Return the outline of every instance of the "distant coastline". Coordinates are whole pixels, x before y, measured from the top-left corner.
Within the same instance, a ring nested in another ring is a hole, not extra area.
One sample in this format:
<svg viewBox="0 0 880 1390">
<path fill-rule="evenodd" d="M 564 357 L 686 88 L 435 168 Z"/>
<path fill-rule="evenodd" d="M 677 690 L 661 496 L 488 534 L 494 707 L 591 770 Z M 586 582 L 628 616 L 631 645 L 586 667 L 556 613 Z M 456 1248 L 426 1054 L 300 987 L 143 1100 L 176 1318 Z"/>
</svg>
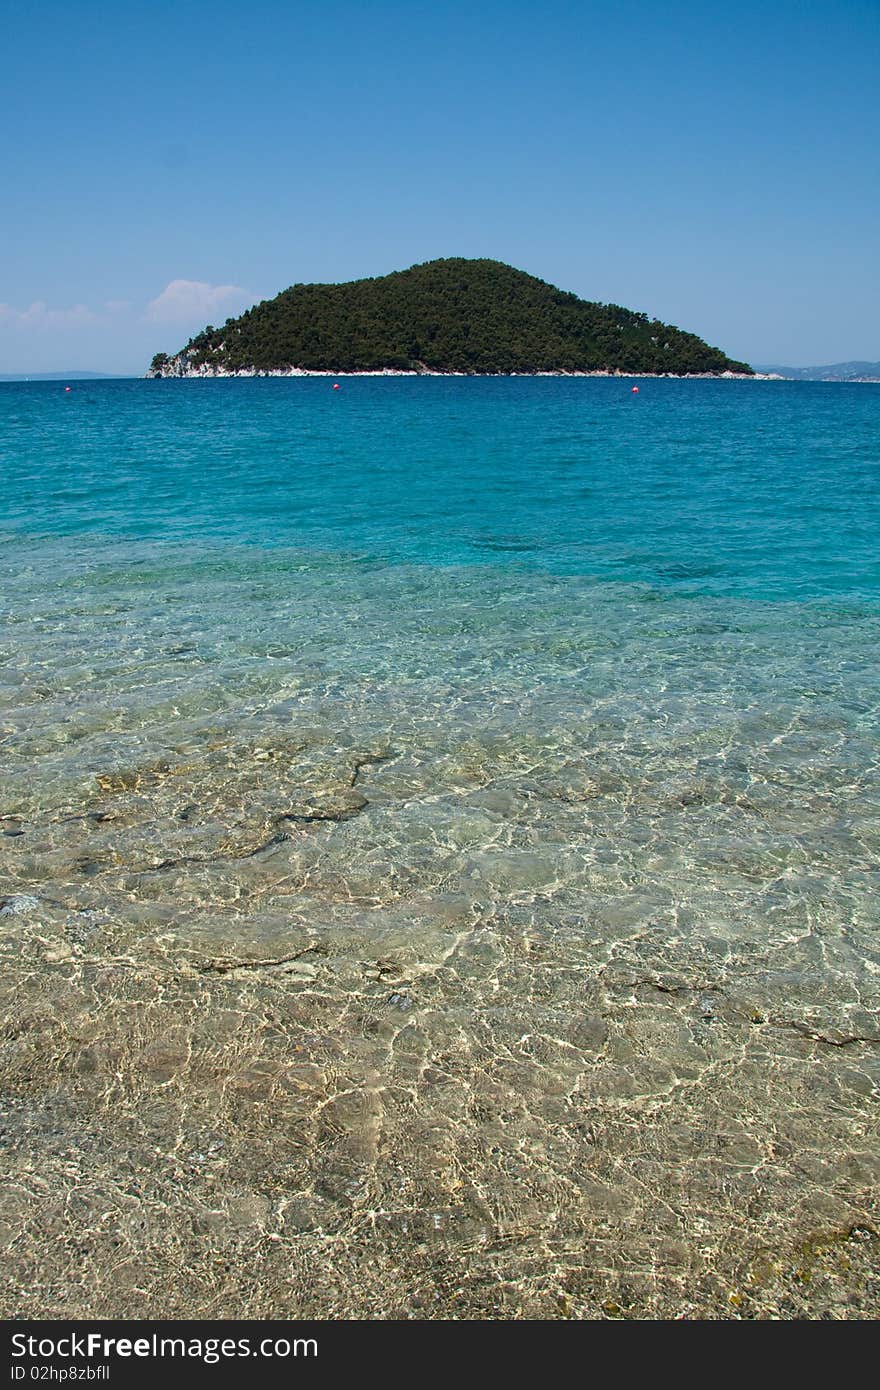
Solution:
<svg viewBox="0 0 880 1390">
<path fill-rule="evenodd" d="M 68 372 L 37 372 L 0 373 L 0 383 L 31 382 L 87 381 L 134 379 L 138 378 L 127 378 L 123 375 L 80 370 L 73 370 Z"/>
<path fill-rule="evenodd" d="M 789 367 L 775 364 L 756 367 L 757 372 L 776 375 L 788 380 L 846 383 L 880 384 L 880 361 L 852 360 L 823 366 L 799 367 Z"/>
</svg>

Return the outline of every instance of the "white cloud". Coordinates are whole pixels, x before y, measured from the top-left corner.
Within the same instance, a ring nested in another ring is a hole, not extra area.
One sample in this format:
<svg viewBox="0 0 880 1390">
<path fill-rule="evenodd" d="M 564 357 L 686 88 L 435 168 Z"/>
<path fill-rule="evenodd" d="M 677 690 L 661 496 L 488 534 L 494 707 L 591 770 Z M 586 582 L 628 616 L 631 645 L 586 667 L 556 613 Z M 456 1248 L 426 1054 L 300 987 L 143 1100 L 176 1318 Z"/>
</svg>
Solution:
<svg viewBox="0 0 880 1390">
<path fill-rule="evenodd" d="M 0 322 L 13 327 L 30 328 L 56 328 L 94 323 L 97 317 L 86 305 L 80 304 L 64 309 L 51 309 L 45 301 L 39 300 L 33 302 L 25 309 L 18 309 L 6 303 L 0 303 Z"/>
<path fill-rule="evenodd" d="M 104 302 L 104 308 L 110 313 L 119 313 L 124 312 L 132 307 L 130 300 L 120 299 L 111 299 Z"/>
<path fill-rule="evenodd" d="M 240 287 L 232 285 L 213 286 L 207 283 L 183 279 L 177 279 L 170 282 L 162 292 L 147 305 L 146 319 L 154 322 L 177 323 L 193 321 L 203 322 L 215 316 L 215 311 L 221 308 L 242 307 L 248 302 L 247 292 Z"/>
</svg>

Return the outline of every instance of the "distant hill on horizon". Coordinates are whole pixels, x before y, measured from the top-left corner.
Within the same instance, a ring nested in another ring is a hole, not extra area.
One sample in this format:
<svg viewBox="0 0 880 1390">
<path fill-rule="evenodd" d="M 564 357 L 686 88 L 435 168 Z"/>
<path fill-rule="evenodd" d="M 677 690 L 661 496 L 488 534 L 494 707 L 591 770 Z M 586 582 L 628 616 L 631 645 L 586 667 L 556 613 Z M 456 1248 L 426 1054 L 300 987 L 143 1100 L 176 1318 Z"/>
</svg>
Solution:
<svg viewBox="0 0 880 1390">
<path fill-rule="evenodd" d="M 0 382 L 31 381 L 29 382 L 46 381 L 89 380 L 113 380 L 126 379 L 124 375 L 84 371 L 72 371 L 70 372 L 54 372 L 32 373 L 23 372 L 13 373 L 0 373 Z"/>
<path fill-rule="evenodd" d="M 756 366 L 755 370 L 760 373 L 775 374 L 795 380 L 871 382 L 880 382 L 880 362 L 852 361 L 825 366 L 796 368 L 776 365 L 766 365 Z"/>
<path fill-rule="evenodd" d="M 410 371 L 424 373 L 490 374 L 576 372 L 675 374 L 754 374 L 746 363 L 735 361 L 694 334 L 617 305 L 586 301 L 524 272 L 494 260 L 453 258 L 432 261 L 384 276 L 338 284 L 297 284 L 217 328 L 208 326 L 174 354 L 157 353 L 147 375 L 153 377 L 249 375 L 303 371 L 348 372 Z"/>
</svg>

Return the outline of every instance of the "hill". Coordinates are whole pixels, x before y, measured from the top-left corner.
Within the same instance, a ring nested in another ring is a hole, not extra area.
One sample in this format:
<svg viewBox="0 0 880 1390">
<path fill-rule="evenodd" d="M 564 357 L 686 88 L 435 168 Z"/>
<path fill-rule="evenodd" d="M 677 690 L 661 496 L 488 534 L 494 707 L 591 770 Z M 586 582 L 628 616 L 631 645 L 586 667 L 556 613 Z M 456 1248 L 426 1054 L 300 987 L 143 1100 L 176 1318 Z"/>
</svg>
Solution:
<svg viewBox="0 0 880 1390">
<path fill-rule="evenodd" d="M 338 284 L 297 284 L 217 328 L 208 326 L 175 355 L 156 354 L 147 376 L 247 375 L 295 370 L 345 372 L 392 370 L 478 374 L 594 371 L 689 374 L 751 373 L 751 369 L 691 334 L 620 306 L 585 301 L 521 271 L 493 260 L 439 259 L 381 277 Z"/>
<path fill-rule="evenodd" d="M 824 366 L 794 368 L 782 366 L 762 366 L 756 370 L 764 373 L 774 373 L 787 379 L 838 382 L 880 382 L 880 362 L 850 361 Z"/>
<path fill-rule="evenodd" d="M 43 382 L 70 381 L 74 380 L 83 381 L 125 379 L 113 374 L 84 371 L 69 371 L 71 372 L 15 373 L 6 373 L 0 374 L 0 381 L 7 382 Z"/>
</svg>

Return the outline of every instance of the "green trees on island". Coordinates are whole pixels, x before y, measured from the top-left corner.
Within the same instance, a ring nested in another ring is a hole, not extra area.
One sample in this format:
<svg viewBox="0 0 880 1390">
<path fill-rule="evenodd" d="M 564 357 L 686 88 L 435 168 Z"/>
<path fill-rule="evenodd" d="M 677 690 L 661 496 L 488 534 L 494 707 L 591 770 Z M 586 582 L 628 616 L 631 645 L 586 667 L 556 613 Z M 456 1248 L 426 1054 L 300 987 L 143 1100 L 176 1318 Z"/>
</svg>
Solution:
<svg viewBox="0 0 880 1390">
<path fill-rule="evenodd" d="M 620 306 L 586 301 L 497 261 L 454 258 L 432 261 L 381 277 L 338 284 L 297 284 L 217 328 L 209 325 L 172 358 L 161 352 L 152 360 L 150 376 L 178 375 L 188 371 L 267 371 L 288 368 L 335 371 L 395 369 L 479 373 L 599 370 L 679 374 L 732 371 L 749 373 L 751 369 L 691 334 Z"/>
</svg>

